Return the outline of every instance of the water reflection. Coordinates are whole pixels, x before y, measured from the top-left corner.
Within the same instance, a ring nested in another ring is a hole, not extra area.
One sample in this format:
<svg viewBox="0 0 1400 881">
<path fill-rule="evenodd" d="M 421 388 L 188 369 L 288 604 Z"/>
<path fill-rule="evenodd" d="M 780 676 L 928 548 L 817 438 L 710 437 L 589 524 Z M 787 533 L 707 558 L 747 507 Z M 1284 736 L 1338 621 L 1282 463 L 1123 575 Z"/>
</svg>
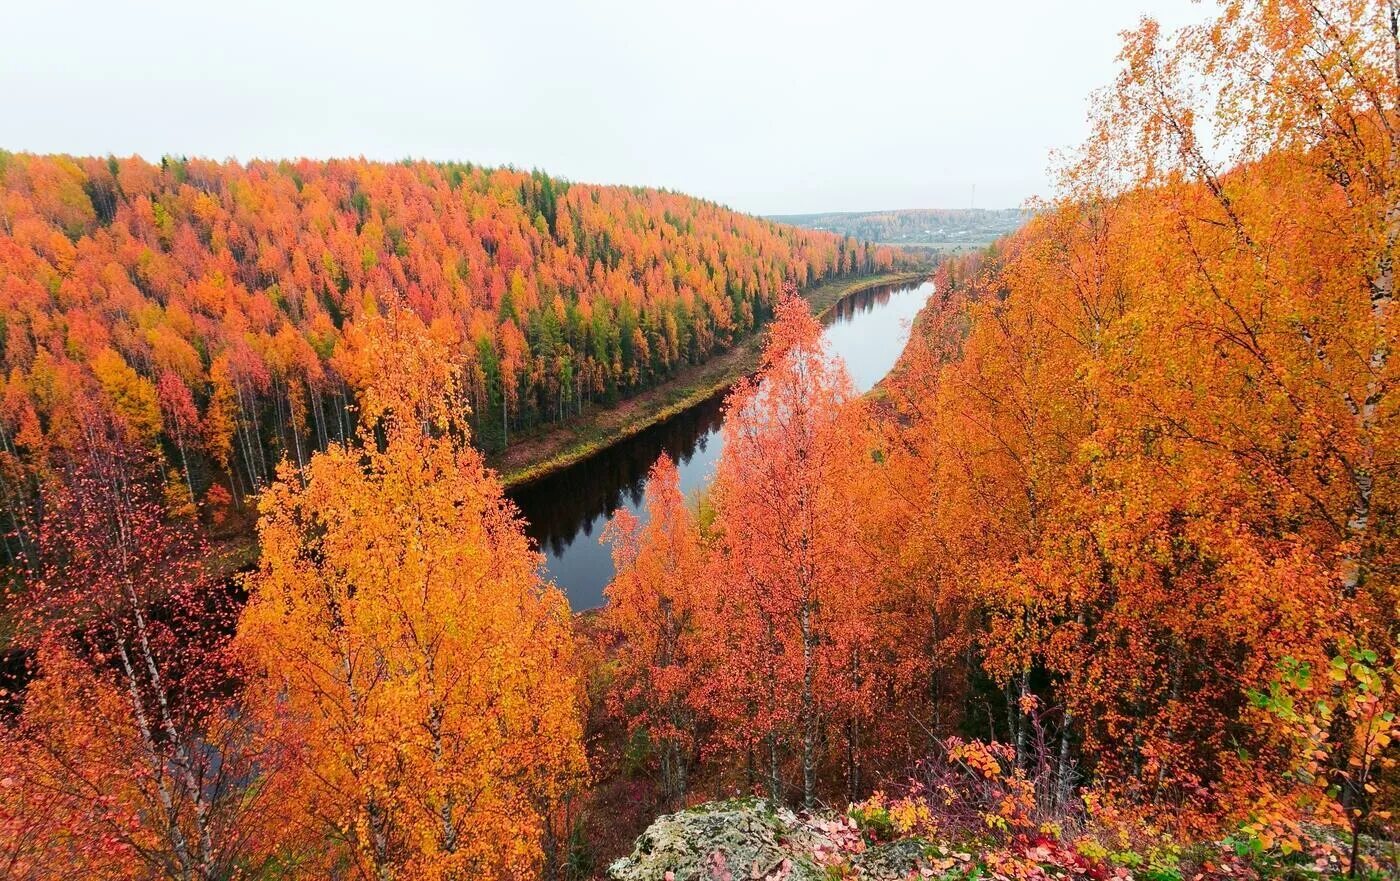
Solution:
<svg viewBox="0 0 1400 881">
<path fill-rule="evenodd" d="M 723 397 L 723 392 L 574 466 L 516 490 L 511 494 L 528 519 L 528 532 L 551 559 L 561 558 L 580 536 L 596 542 L 607 514 L 621 507 L 638 508 L 643 500 L 647 472 L 664 451 L 682 466 L 682 479 L 688 474 L 699 479 L 696 469 L 684 467 L 693 463 L 712 461 L 720 443 Z M 558 567 L 551 566 L 551 574 L 560 584 Z"/>
<path fill-rule="evenodd" d="M 723 393 L 565 470 L 512 492 L 527 521 L 527 531 L 546 555 L 546 575 L 564 589 L 573 608 L 580 610 L 602 605 L 602 590 L 613 575 L 611 551 L 598 540 L 612 513 L 624 507 L 638 514 L 644 496 L 647 472 L 664 450 L 676 461 L 683 490 L 688 496 L 708 485 L 720 453 Z M 857 390 L 867 391 L 887 373 L 904 347 L 910 321 L 932 292 L 932 284 L 881 286 L 854 294 L 840 301 L 826 316 L 826 339 L 831 352 L 843 358 Z"/>
</svg>

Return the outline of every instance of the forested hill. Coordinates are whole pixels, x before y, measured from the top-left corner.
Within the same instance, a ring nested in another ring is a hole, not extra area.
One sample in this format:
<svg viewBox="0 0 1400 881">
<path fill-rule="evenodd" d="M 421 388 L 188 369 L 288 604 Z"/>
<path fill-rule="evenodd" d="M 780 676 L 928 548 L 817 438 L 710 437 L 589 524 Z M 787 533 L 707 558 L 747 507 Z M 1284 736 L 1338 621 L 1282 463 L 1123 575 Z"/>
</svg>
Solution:
<svg viewBox="0 0 1400 881">
<path fill-rule="evenodd" d="M 746 335 L 769 314 L 782 284 L 889 269 L 897 254 L 836 235 L 799 230 L 678 194 L 650 189 L 572 184 L 539 172 L 420 162 L 316 161 L 248 163 L 41 156 L 0 152 L 0 366 L 8 380 L 1 422 L 10 509 L 28 510 L 44 458 L 68 447 L 81 427 L 71 416 L 89 404 L 114 412 L 150 448 L 162 448 L 190 501 L 216 487 L 236 500 L 267 485 L 281 457 L 303 464 L 313 450 L 352 433 L 350 403 L 364 384 L 364 317 L 405 305 L 463 364 L 477 445 L 496 450 L 523 428 L 568 417 L 593 402 L 610 403 L 655 384 Z"/>
<path fill-rule="evenodd" d="M 3 296 L 0 486 L 11 518 L 0 632 L 10 679 L 0 678 L 0 861 L 5 879 L 517 881 L 839 881 L 1382 881 L 1400 862 L 1400 362 L 1394 300 L 1400 245 L 1400 14 L 1392 0 L 1226 0 L 1217 16 L 1169 34 L 1148 18 L 1124 36 L 1121 74 L 1093 102 L 1086 144 L 1066 153 L 1059 193 L 1022 229 L 986 250 L 945 259 L 898 368 L 873 395 L 858 394 L 806 299 L 775 295 L 782 281 L 880 267 L 891 254 L 657 191 L 567 186 L 540 175 L 436 165 L 146 163 L 5 156 L 0 166 L 0 292 Z M 750 327 L 772 307 L 758 372 L 730 389 L 705 499 L 691 497 L 665 454 L 604 529 L 615 573 L 598 612 L 574 617 L 463 421 L 468 396 L 479 425 L 549 418 L 588 395 L 623 394 Z M 210 497 L 259 487 L 259 560 L 231 590 L 206 553 L 221 508 Z"/>
<path fill-rule="evenodd" d="M 844 212 L 771 216 L 772 220 L 813 230 L 830 232 L 864 241 L 904 245 L 937 246 L 944 248 L 985 245 L 1020 228 L 1030 218 L 1030 212 L 1020 209 L 904 209 L 872 212 Z"/>
</svg>

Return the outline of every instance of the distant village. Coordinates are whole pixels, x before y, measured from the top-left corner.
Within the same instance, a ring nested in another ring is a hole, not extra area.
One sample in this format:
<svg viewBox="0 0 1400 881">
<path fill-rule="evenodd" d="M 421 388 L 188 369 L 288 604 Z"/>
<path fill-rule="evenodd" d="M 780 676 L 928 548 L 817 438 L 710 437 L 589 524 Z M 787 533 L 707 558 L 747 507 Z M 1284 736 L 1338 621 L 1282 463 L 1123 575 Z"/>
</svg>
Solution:
<svg viewBox="0 0 1400 881">
<path fill-rule="evenodd" d="M 885 244 L 943 249 L 954 249 L 984 246 L 1017 229 L 1029 219 L 1030 212 L 1023 209 L 904 209 L 872 212 L 834 212 L 830 213 L 770 216 L 771 220 L 810 229 L 828 231 L 854 237 L 860 240 Z"/>
</svg>

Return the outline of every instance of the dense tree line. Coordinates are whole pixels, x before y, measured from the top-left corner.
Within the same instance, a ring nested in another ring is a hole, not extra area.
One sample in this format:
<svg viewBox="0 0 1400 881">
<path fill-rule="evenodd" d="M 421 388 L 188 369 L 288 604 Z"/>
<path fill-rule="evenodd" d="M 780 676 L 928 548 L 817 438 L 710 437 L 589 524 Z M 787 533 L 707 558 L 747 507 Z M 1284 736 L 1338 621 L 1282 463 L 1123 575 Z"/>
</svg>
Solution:
<svg viewBox="0 0 1400 881">
<path fill-rule="evenodd" d="M 768 316 L 780 284 L 888 269 L 896 255 L 841 237 L 795 230 L 666 191 L 571 184 L 544 174 L 446 164 L 349 161 L 235 164 L 197 160 L 92 159 L 0 153 L 0 362 L 7 383 L 1 420 L 10 554 L 27 542 L 48 450 L 74 444 L 65 414 L 78 394 L 98 394 L 170 461 L 177 494 L 196 502 L 210 490 L 237 501 L 265 489 L 283 457 L 304 467 L 312 451 L 354 434 L 353 402 L 365 384 L 363 321 L 390 309 L 411 308 L 462 365 L 476 444 L 497 450 L 518 432 L 567 418 L 593 403 L 612 404 L 745 337 Z"/>
</svg>

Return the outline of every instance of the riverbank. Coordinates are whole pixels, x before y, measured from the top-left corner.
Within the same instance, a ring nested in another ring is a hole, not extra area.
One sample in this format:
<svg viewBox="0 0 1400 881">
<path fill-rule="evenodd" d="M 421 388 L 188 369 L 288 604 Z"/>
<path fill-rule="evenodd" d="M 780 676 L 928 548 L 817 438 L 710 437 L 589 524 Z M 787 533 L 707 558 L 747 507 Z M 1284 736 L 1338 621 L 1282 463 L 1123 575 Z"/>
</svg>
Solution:
<svg viewBox="0 0 1400 881">
<path fill-rule="evenodd" d="M 670 380 L 608 408 L 599 407 L 567 423 L 518 441 L 488 461 L 508 488 L 526 484 L 574 464 L 710 398 L 757 368 L 761 352 L 763 333 L 755 333 L 738 346 L 682 371 Z M 835 280 L 814 286 L 802 292 L 815 314 L 823 315 L 845 296 L 873 287 L 914 281 L 926 277 L 928 272 L 894 273 Z"/>
</svg>

